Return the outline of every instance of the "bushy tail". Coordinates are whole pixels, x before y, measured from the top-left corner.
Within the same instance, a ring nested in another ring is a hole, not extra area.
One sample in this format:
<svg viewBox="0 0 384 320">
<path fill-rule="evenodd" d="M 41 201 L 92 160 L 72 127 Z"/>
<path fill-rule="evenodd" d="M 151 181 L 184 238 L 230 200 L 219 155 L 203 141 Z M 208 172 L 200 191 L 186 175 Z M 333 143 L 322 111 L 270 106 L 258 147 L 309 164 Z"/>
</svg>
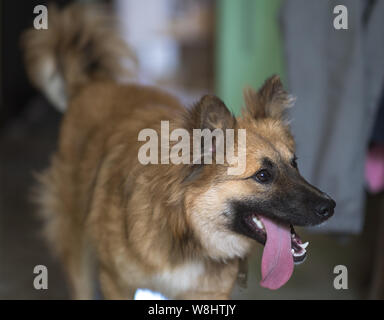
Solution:
<svg viewBox="0 0 384 320">
<path fill-rule="evenodd" d="M 93 5 L 74 4 L 60 11 L 54 6 L 48 7 L 48 29 L 42 30 L 29 29 L 23 34 L 22 45 L 24 49 L 27 71 L 31 81 L 37 88 L 43 91 L 46 96 L 60 111 L 64 111 L 67 106 L 68 99 L 75 94 L 79 88 L 88 82 L 98 80 L 117 80 L 121 78 L 133 77 L 135 73 L 136 59 L 131 50 L 120 37 L 110 16 L 106 16 L 101 7 Z M 123 58 L 129 59 L 129 64 L 123 64 Z"/>
</svg>

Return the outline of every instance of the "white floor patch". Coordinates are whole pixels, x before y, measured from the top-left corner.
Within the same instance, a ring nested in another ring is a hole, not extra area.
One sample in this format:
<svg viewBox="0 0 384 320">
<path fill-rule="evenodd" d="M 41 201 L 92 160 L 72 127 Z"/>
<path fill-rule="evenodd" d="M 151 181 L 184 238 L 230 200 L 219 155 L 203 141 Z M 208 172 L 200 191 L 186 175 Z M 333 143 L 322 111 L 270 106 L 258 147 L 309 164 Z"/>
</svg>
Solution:
<svg viewBox="0 0 384 320">
<path fill-rule="evenodd" d="M 169 300 L 161 294 L 157 292 L 152 291 L 147 289 L 138 289 L 135 294 L 134 299 L 135 300 Z"/>
</svg>

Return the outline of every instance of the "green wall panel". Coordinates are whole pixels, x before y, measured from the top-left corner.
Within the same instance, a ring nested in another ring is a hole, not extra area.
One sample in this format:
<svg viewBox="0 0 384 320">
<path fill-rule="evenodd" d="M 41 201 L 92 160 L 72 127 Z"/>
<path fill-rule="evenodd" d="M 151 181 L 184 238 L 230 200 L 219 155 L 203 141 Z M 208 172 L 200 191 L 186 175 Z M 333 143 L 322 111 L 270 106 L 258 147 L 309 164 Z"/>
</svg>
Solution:
<svg viewBox="0 0 384 320">
<path fill-rule="evenodd" d="M 217 20 L 216 73 L 216 90 L 218 94 L 237 116 L 243 104 L 242 93 L 244 86 L 250 86 L 254 88 L 259 88 L 266 78 L 273 74 L 280 74 L 284 82 L 282 44 L 278 19 L 279 9 L 281 4 L 281 0 L 217 0 Z"/>
</svg>

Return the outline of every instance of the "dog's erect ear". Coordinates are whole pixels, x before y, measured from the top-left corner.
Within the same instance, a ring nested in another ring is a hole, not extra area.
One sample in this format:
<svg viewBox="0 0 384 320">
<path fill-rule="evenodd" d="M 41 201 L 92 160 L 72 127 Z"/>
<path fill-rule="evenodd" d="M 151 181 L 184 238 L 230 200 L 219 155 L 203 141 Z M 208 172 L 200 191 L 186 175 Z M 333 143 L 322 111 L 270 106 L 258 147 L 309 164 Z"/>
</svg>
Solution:
<svg viewBox="0 0 384 320">
<path fill-rule="evenodd" d="M 202 130 L 202 136 L 197 135 L 201 140 L 200 150 L 193 150 L 193 163 L 188 169 L 187 167 L 183 181 L 188 182 L 192 181 L 198 177 L 205 164 L 216 163 L 220 163 L 219 158 L 224 162 L 224 158 L 220 158 L 225 152 L 226 145 L 225 143 L 226 129 L 235 129 L 236 123 L 236 119 L 227 108 L 223 102 L 217 97 L 213 95 L 204 95 L 201 99 L 188 113 L 186 121 L 186 128 L 192 132 L 196 129 Z M 211 130 L 212 137 L 211 143 L 205 144 L 206 142 L 207 134 L 205 129 Z M 195 141 L 193 141 L 193 148 L 194 146 Z M 192 139 L 195 139 L 194 135 Z"/>
<path fill-rule="evenodd" d="M 279 76 L 275 75 L 266 80 L 264 84 L 258 92 L 257 92 L 250 88 L 246 88 L 244 91 L 244 98 L 246 107 L 243 114 L 257 119 L 262 118 L 270 118 L 282 120 L 284 116 L 284 112 L 287 108 L 291 107 L 294 101 L 293 97 L 285 91 L 282 84 Z"/>
<path fill-rule="evenodd" d="M 190 119 L 188 119 L 190 129 L 208 129 L 212 130 L 217 129 L 233 129 L 237 120 L 235 118 L 227 108 L 222 100 L 217 97 L 213 95 L 204 95 L 201 99 L 192 109 L 190 112 Z"/>
</svg>

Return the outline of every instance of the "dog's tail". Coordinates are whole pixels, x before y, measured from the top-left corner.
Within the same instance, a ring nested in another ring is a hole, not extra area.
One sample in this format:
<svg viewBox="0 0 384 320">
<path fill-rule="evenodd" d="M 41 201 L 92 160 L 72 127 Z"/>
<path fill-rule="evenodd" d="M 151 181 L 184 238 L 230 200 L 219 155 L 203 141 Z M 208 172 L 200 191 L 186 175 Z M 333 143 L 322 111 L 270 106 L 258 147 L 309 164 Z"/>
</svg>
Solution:
<svg viewBox="0 0 384 320">
<path fill-rule="evenodd" d="M 134 77 L 137 64 L 135 56 L 131 50 L 119 36 L 112 18 L 104 14 L 100 6 L 75 4 L 60 11 L 54 6 L 48 7 L 48 29 L 42 30 L 29 29 L 23 34 L 22 45 L 24 49 L 27 72 L 31 81 L 38 89 L 42 90 L 51 103 L 61 111 L 66 109 L 68 101 L 82 86 L 91 81 L 117 80 L 129 77 Z M 129 59 L 123 65 L 123 58 Z"/>
</svg>

